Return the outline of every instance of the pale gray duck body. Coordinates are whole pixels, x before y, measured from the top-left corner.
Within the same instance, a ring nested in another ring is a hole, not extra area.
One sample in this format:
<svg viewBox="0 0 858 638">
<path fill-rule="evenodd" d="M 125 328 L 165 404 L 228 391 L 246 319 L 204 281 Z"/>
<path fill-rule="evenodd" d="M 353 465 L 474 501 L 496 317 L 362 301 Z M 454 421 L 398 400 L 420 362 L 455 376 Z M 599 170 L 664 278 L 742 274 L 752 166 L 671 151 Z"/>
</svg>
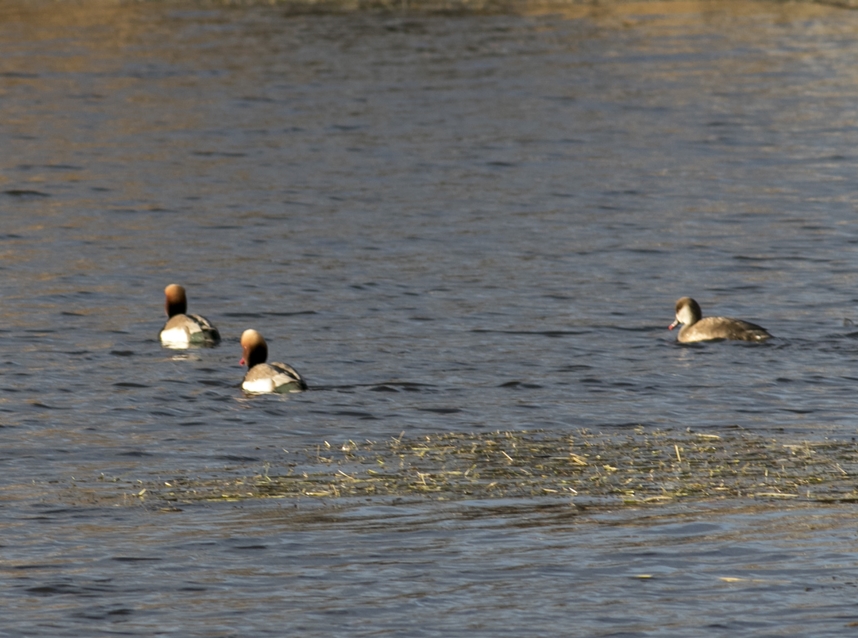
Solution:
<svg viewBox="0 0 858 638">
<path fill-rule="evenodd" d="M 278 362 L 266 363 L 267 355 L 267 345 L 261 334 L 249 328 L 242 333 L 241 342 L 243 353 L 240 363 L 248 365 L 248 370 L 242 382 L 242 389 L 249 393 L 257 394 L 266 393 L 285 393 L 302 391 L 307 389 L 307 384 L 298 372 L 290 365 Z"/>
<path fill-rule="evenodd" d="M 699 304 L 693 299 L 689 297 L 683 297 L 676 302 L 676 320 L 668 326 L 671 330 L 679 324 L 683 326 L 678 335 L 678 342 L 685 343 L 719 340 L 737 340 L 755 342 L 761 342 L 771 338 L 771 334 L 763 327 L 743 320 L 725 317 L 711 317 L 703 318 Z"/>
<path fill-rule="evenodd" d="M 177 349 L 186 348 L 193 346 L 209 346 L 216 345 L 220 340 L 219 330 L 209 321 L 201 315 L 187 314 L 187 300 L 185 290 L 181 285 L 171 284 L 165 288 L 166 303 L 165 308 L 168 316 L 168 320 L 158 335 L 163 346 Z"/>
</svg>

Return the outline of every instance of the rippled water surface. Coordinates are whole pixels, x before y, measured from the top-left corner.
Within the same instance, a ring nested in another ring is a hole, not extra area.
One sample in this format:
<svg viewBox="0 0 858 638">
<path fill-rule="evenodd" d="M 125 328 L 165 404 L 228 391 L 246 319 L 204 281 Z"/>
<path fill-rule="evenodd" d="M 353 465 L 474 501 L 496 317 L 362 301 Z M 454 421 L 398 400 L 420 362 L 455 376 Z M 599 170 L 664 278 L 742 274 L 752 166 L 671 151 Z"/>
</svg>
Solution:
<svg viewBox="0 0 858 638">
<path fill-rule="evenodd" d="M 695 430 L 715 435 L 729 427 L 799 440 L 852 440 L 858 428 L 858 296 L 855 292 L 858 149 L 858 12 L 803 3 L 711 2 L 604 3 L 498 12 L 395 10 L 310 11 L 297 5 L 225 7 L 202 2 L 0 2 L 0 635 L 479 635 L 853 635 L 857 621 L 854 508 L 732 502 L 592 510 L 549 499 L 446 503 L 420 498 L 351 504 L 303 499 L 162 507 L 127 487 L 137 482 L 261 472 L 288 450 L 405 436 L 502 430 Z M 777 338 L 762 346 L 728 343 L 686 347 L 668 329 L 677 297 L 694 295 L 706 314 L 737 316 L 765 325 Z M 239 337 L 250 326 L 265 334 L 273 360 L 289 361 L 307 378 L 311 391 L 287 397 L 242 395 Z M 185 284 L 192 309 L 215 322 L 225 338 L 220 347 L 179 352 L 160 347 L 164 285 Z"/>
</svg>

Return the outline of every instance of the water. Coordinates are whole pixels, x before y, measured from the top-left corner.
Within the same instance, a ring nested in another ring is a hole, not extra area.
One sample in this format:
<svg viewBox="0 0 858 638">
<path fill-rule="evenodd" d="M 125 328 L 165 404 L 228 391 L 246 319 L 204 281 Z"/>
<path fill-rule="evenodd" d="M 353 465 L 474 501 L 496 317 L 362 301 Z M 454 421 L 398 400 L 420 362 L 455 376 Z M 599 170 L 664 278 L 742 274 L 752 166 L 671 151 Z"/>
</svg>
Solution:
<svg viewBox="0 0 858 638">
<path fill-rule="evenodd" d="M 854 507 L 735 503 L 585 510 L 555 500 L 443 503 L 419 499 L 347 505 L 309 499 L 163 507 L 127 486 L 259 472 L 283 462 L 285 452 L 329 443 L 449 432 L 692 429 L 713 433 L 734 426 L 792 441 L 854 437 L 858 346 L 855 273 L 858 13 L 815 5 L 751 3 L 627 3 L 494 13 L 395 11 L 310 12 L 284 7 L 223 7 L 199 3 L 0 3 L 0 499 L 1 635 L 619 635 L 853 635 L 855 615 Z M 760 348 L 733 343 L 684 348 L 667 329 L 678 296 L 697 297 L 705 313 L 737 316 L 765 325 L 778 339 Z M 307 378 L 312 391 L 288 397 L 243 397 L 238 335 L 251 326 L 265 335 L 273 359 L 290 362 Z M 159 347 L 163 289 L 171 281 L 187 286 L 191 310 L 213 319 L 226 339 L 219 348 L 178 353 Z"/>
</svg>

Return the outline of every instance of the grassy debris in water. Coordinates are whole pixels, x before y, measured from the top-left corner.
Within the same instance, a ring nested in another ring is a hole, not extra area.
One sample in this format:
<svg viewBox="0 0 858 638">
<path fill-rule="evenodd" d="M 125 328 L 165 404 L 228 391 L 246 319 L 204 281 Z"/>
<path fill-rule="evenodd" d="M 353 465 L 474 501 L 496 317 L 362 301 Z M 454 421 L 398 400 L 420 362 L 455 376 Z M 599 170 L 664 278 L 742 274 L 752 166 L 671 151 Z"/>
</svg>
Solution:
<svg viewBox="0 0 858 638">
<path fill-rule="evenodd" d="M 858 446 L 852 441 L 788 442 L 740 431 L 717 435 L 660 431 L 649 432 L 640 427 L 632 433 L 620 435 L 579 431 L 572 435 L 543 432 L 456 433 L 381 441 L 327 443 L 297 452 L 285 453 L 262 468 L 228 469 L 224 478 L 195 478 L 187 476 L 150 484 L 138 480 L 141 498 L 172 502 L 282 498 L 427 497 L 441 500 L 528 497 L 547 495 L 601 499 L 632 504 L 671 502 L 680 499 L 775 498 L 820 501 L 858 500 L 854 476 L 858 470 Z"/>
</svg>

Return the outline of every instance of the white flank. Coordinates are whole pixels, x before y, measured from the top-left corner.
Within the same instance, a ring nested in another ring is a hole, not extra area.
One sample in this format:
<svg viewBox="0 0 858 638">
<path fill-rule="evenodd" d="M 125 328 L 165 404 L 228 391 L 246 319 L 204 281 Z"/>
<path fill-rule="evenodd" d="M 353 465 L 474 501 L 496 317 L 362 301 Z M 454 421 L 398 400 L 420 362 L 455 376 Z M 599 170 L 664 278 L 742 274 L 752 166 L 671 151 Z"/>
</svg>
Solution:
<svg viewBox="0 0 858 638">
<path fill-rule="evenodd" d="M 173 328 L 164 330 L 160 334 L 160 339 L 162 344 L 166 347 L 176 349 L 187 348 L 190 343 L 188 331 L 183 328 Z"/>
<path fill-rule="evenodd" d="M 255 378 L 248 380 L 243 380 L 242 387 L 245 391 L 251 393 L 268 393 L 285 391 L 296 392 L 301 392 L 300 381 L 291 373 L 292 369 L 284 364 L 274 363 L 272 364 L 262 364 L 255 366 L 252 372 L 247 375 Z"/>
<path fill-rule="evenodd" d="M 272 393 L 276 387 L 272 378 L 264 378 L 251 381 L 244 381 L 242 384 L 242 388 L 249 393 Z"/>
</svg>

